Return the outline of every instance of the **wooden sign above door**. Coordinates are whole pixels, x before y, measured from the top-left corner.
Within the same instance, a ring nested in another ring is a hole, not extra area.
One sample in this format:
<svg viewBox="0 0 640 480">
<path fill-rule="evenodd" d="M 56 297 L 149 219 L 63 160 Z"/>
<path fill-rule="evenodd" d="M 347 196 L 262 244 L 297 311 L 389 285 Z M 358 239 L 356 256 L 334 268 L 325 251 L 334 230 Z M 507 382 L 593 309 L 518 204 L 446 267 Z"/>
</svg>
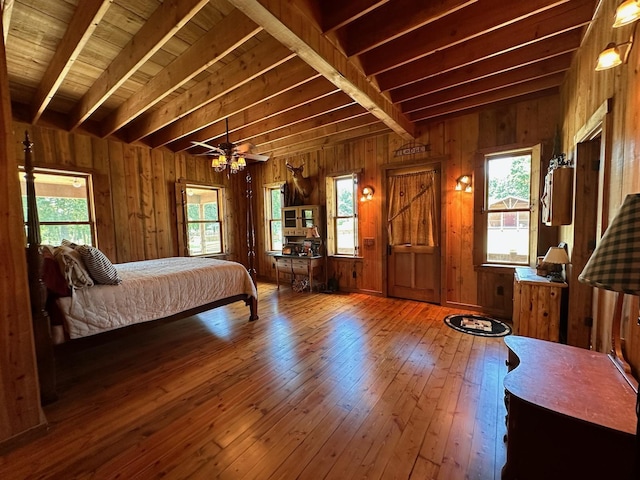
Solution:
<svg viewBox="0 0 640 480">
<path fill-rule="evenodd" d="M 394 151 L 394 157 L 407 156 L 414 155 L 422 153 L 430 152 L 430 145 L 428 144 L 426 145 L 418 143 L 409 143 L 404 145 L 398 149 Z"/>
</svg>

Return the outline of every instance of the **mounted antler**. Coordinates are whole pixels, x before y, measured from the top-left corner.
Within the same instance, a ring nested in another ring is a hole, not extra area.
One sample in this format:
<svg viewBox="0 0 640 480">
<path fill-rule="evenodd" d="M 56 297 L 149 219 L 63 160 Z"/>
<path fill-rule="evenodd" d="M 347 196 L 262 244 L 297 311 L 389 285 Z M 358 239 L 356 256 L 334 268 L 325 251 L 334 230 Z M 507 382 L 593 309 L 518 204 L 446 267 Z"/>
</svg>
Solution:
<svg viewBox="0 0 640 480">
<path fill-rule="evenodd" d="M 310 195 L 313 189 L 312 179 L 308 177 L 303 177 L 302 174 L 304 164 L 299 167 L 294 167 L 286 161 L 286 168 L 291 171 L 294 185 L 296 189 L 300 194 L 304 198 L 308 198 Z"/>
</svg>

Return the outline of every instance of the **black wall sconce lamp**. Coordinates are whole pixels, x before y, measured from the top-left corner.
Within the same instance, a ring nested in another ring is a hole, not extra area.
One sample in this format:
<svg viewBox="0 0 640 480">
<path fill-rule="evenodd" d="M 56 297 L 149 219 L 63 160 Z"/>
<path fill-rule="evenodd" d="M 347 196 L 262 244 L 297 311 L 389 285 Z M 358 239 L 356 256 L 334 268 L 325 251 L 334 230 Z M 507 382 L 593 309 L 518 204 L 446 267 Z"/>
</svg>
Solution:
<svg viewBox="0 0 640 480">
<path fill-rule="evenodd" d="M 375 191 L 373 187 L 371 186 L 364 186 L 362 190 L 362 196 L 361 196 L 359 201 L 364 202 L 372 200 Z"/>
<path fill-rule="evenodd" d="M 599 71 L 609 69 L 627 62 L 631 50 L 633 46 L 634 39 L 637 23 L 635 23 L 629 38 L 629 41 L 618 44 L 612 42 L 599 54 L 597 64 L 594 70 Z M 618 28 L 636 22 L 640 17 L 640 0 L 626 0 L 617 7 L 614 21 L 613 28 Z"/>
<path fill-rule="evenodd" d="M 472 192 L 472 176 L 470 175 L 463 175 L 459 177 L 458 177 L 456 181 L 455 191 L 459 191 Z"/>
</svg>

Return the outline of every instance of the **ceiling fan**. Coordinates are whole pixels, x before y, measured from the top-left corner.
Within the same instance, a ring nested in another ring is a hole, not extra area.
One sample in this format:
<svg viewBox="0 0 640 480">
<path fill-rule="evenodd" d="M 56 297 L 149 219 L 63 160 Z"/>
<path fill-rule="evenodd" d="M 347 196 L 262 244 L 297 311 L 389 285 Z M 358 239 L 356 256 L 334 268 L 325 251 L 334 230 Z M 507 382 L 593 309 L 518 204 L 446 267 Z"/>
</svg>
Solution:
<svg viewBox="0 0 640 480">
<path fill-rule="evenodd" d="M 226 120 L 226 141 L 216 145 L 211 145 L 205 142 L 192 141 L 191 144 L 209 149 L 206 152 L 198 154 L 212 157 L 212 168 L 217 172 L 223 172 L 228 166 L 232 174 L 245 169 L 247 160 L 258 161 L 265 161 L 270 158 L 265 155 L 251 153 L 253 145 L 247 142 L 237 146 L 229 141 L 228 117 Z"/>
</svg>

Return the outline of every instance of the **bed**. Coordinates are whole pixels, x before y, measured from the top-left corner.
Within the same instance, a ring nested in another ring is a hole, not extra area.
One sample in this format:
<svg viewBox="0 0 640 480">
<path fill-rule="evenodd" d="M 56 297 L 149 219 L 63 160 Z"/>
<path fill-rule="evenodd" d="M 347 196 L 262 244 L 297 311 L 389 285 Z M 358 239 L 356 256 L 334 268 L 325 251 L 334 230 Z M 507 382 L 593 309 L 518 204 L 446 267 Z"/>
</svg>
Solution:
<svg viewBox="0 0 640 480">
<path fill-rule="evenodd" d="M 173 257 L 160 259 L 117 264 L 115 267 L 122 282 L 116 285 L 97 284 L 93 286 L 74 290 L 72 295 L 58 298 L 56 303 L 64 318 L 64 330 L 69 339 L 75 339 L 135 324 L 167 317 L 218 302 L 242 300 L 248 301 L 250 306 L 257 295 L 256 289 L 246 269 L 239 263 L 208 258 L 186 257 Z M 250 319 L 255 319 L 255 312 L 251 312 Z"/>
<path fill-rule="evenodd" d="M 48 295 L 45 273 L 51 269 L 46 246 L 40 245 L 40 239 L 31 151 L 32 145 L 25 131 L 24 149 L 27 204 L 27 257 L 33 326 L 42 403 L 49 403 L 57 399 L 55 375 L 54 344 L 62 340 L 73 340 L 141 323 L 165 318 L 182 317 L 239 301 L 245 302 L 249 307 L 249 321 L 258 320 L 255 270 L 253 266 L 255 245 L 252 206 L 251 177 L 247 173 L 247 238 L 249 257 L 249 269 L 236 262 L 197 257 L 173 257 L 112 265 L 105 259 L 117 274 L 117 281 L 112 284 L 96 284 L 90 280 L 83 286 L 73 285 L 68 294 Z M 59 327 L 52 329 L 51 318 L 58 319 L 64 330 L 64 335 L 52 335 Z M 69 276 L 63 279 L 68 284 Z M 80 250 L 74 247 L 68 250 Z"/>
</svg>

